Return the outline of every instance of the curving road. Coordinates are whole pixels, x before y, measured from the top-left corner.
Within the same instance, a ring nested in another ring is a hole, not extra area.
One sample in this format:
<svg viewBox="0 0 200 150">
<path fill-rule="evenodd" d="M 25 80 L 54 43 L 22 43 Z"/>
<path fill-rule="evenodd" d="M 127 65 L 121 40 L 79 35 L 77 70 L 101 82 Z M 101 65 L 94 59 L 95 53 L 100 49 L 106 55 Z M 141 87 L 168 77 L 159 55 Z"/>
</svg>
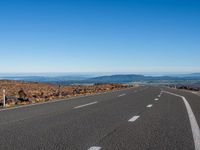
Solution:
<svg viewBox="0 0 200 150">
<path fill-rule="evenodd" d="M 64 100 L 55 102 L 5 110 L 0 110 L 0 149 L 5 150 L 101 150 L 186 150 L 200 150 L 200 134 L 199 130 L 200 120 L 200 97 L 194 94 L 186 92 L 159 87 L 153 87 L 145 86 L 134 89 L 129 89 L 113 92 L 84 97 L 75 98 L 70 100 Z"/>
</svg>

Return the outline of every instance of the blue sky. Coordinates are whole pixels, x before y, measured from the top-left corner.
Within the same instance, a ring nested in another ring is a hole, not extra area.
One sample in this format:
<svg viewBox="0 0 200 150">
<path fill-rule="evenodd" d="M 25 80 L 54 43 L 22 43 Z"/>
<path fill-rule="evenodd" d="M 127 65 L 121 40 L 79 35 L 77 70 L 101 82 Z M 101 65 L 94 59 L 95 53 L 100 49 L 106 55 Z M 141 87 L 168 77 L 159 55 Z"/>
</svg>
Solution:
<svg viewBox="0 0 200 150">
<path fill-rule="evenodd" d="M 162 72 L 171 73 L 200 72 L 200 1 L 190 0 L 99 0 L 5 0 L 1 0 L 0 5 L 0 72 L 117 72 L 158 73 Z"/>
</svg>

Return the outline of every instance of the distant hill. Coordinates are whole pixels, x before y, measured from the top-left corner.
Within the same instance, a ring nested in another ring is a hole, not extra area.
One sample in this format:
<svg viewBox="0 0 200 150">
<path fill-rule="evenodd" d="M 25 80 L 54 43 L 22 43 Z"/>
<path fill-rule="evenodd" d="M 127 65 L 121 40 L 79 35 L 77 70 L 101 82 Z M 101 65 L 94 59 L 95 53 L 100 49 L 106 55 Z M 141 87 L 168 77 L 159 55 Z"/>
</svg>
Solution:
<svg viewBox="0 0 200 150">
<path fill-rule="evenodd" d="M 200 75 L 198 74 L 192 74 L 184 77 L 172 76 L 148 76 L 132 74 L 128 74 L 130 75 L 120 75 L 104 76 L 92 78 L 85 80 L 85 81 L 93 83 L 126 83 L 130 82 L 145 81 L 149 82 L 164 81 L 179 81 L 196 80 L 200 80 Z"/>
<path fill-rule="evenodd" d="M 99 83 L 104 82 L 114 82 L 112 83 L 120 82 L 120 83 L 124 82 L 128 82 L 137 80 L 141 80 L 145 78 L 144 77 L 143 75 L 137 75 L 131 74 L 133 75 L 119 75 L 103 76 L 97 77 L 86 80 L 86 81 L 93 82 L 101 82 Z"/>
<path fill-rule="evenodd" d="M 120 83 L 139 82 L 143 81 L 152 83 L 150 82 L 170 81 L 174 82 L 175 81 L 177 82 L 182 81 L 182 82 L 195 80 L 195 82 L 198 81 L 199 83 L 200 79 L 200 73 L 195 73 L 191 74 L 185 74 L 174 76 L 176 75 L 170 76 L 148 76 L 133 74 L 126 74 L 120 75 L 122 74 L 116 75 L 104 76 L 94 77 L 90 78 L 86 76 L 57 76 L 53 77 L 45 76 L 16 76 L 0 77 L 0 79 L 17 80 L 23 81 L 40 82 L 50 83 L 63 85 L 80 84 L 85 84 L 104 83 Z"/>
<path fill-rule="evenodd" d="M 179 80 L 183 79 L 178 77 L 162 76 L 158 77 L 148 76 L 132 74 L 128 74 L 130 75 L 120 75 L 104 76 L 99 77 L 91 78 L 84 81 L 96 83 L 126 83 L 136 81 L 148 81 L 165 80 Z"/>
</svg>

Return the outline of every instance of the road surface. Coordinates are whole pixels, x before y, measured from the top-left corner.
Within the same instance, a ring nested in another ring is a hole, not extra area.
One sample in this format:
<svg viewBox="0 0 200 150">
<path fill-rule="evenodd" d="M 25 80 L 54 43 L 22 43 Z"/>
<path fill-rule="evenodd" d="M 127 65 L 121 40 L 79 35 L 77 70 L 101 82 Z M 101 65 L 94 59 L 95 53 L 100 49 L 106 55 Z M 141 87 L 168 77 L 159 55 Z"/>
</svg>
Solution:
<svg viewBox="0 0 200 150">
<path fill-rule="evenodd" d="M 199 140 L 200 110 L 200 97 L 194 94 L 166 88 L 143 86 L 145 87 L 134 88 L 113 92 L 96 95 L 65 100 L 49 103 L 0 111 L 0 149 L 3 150 L 200 150 Z"/>
</svg>

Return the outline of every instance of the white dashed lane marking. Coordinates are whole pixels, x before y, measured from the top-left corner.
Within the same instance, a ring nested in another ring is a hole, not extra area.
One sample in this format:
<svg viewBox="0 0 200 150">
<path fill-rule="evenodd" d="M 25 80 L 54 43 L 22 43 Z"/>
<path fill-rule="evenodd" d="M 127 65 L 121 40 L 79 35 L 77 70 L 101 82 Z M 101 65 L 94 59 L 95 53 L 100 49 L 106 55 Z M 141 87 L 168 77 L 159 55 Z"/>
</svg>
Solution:
<svg viewBox="0 0 200 150">
<path fill-rule="evenodd" d="M 87 150 L 100 150 L 101 148 L 102 147 L 92 146 L 94 147 L 91 147 Z"/>
<path fill-rule="evenodd" d="M 132 118 L 127 121 L 129 122 L 133 122 L 137 120 L 140 116 L 136 116 L 132 117 Z"/>
<path fill-rule="evenodd" d="M 150 104 L 145 107 L 150 108 L 154 105 Z"/>
<path fill-rule="evenodd" d="M 76 109 L 84 107 L 98 103 L 97 101 L 95 102 L 93 102 L 82 105 L 74 107 L 74 109 Z"/>
</svg>

